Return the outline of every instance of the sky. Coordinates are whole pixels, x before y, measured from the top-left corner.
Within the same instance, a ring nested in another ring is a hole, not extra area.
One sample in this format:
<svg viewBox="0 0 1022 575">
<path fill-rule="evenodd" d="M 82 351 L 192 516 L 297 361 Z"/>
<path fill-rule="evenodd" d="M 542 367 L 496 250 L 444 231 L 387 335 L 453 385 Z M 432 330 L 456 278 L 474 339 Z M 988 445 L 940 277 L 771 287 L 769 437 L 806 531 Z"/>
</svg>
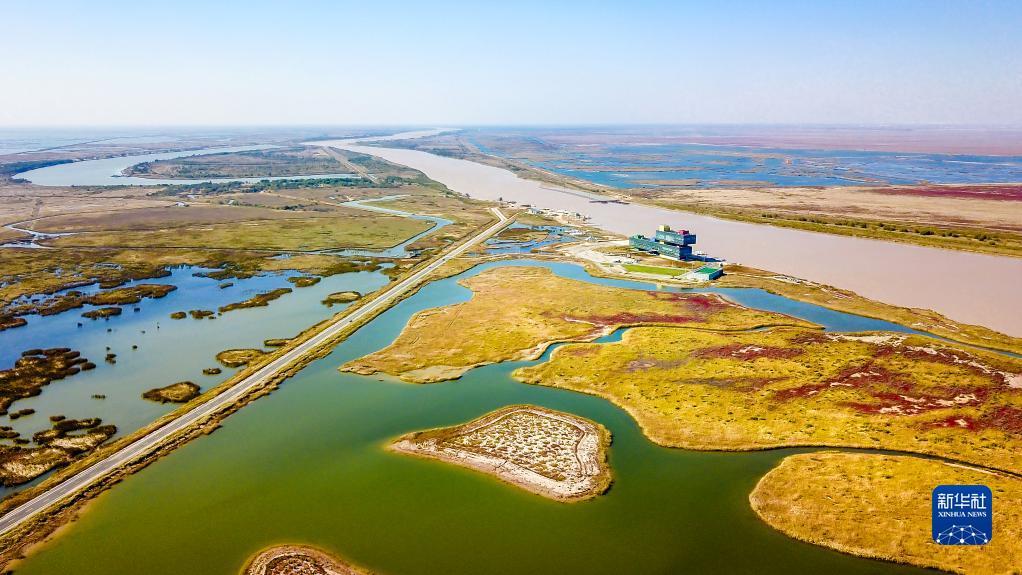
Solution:
<svg viewBox="0 0 1022 575">
<path fill-rule="evenodd" d="M 501 2 L 389 1 L 194 1 L 154 2 L 4 0 L 0 50 L 5 78 L 0 94 L 0 126 L 203 125 L 430 125 L 698 123 L 949 124 L 1022 125 L 1022 2 L 918 0 L 738 1 Z"/>
</svg>

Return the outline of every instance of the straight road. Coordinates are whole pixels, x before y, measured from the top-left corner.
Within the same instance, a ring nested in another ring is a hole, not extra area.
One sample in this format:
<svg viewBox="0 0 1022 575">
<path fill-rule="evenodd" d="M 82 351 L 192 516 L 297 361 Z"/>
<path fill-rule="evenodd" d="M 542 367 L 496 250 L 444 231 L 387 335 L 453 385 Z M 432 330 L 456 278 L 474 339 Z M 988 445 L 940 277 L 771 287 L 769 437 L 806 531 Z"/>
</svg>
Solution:
<svg viewBox="0 0 1022 575">
<path fill-rule="evenodd" d="M 315 336 L 259 369 L 209 401 L 120 449 L 99 462 L 85 469 L 10 511 L 0 519 L 0 535 L 7 533 L 41 511 L 70 497 L 124 465 L 137 460 L 153 451 L 169 438 L 205 420 L 210 416 L 268 382 L 277 374 L 350 326 L 372 315 L 422 281 L 446 262 L 462 254 L 471 247 L 502 230 L 512 221 L 496 208 L 491 208 L 499 221 L 469 240 L 444 253 L 417 272 L 386 290 L 370 302 L 339 319 Z"/>
</svg>

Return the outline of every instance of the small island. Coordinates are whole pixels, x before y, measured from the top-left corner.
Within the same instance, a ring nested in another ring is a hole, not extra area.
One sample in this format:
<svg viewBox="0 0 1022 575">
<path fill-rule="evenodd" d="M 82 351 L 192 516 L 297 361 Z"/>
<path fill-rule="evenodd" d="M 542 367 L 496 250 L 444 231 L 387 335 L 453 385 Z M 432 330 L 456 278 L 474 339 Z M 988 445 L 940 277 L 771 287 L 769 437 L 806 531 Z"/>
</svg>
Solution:
<svg viewBox="0 0 1022 575">
<path fill-rule="evenodd" d="M 321 302 L 329 308 L 335 304 L 344 304 L 353 302 L 361 298 L 361 294 L 356 291 L 344 291 L 328 294 Z"/>
<path fill-rule="evenodd" d="M 143 393 L 142 397 L 147 400 L 163 403 L 185 403 L 201 394 L 200 387 L 195 383 L 188 381 L 183 381 L 163 387 L 152 389 Z"/>
<path fill-rule="evenodd" d="M 321 281 L 321 278 L 317 276 L 295 276 L 287 278 L 287 280 L 294 285 L 299 288 L 305 287 L 309 287 L 318 283 Z"/>
<path fill-rule="evenodd" d="M 260 293 L 246 300 L 219 307 L 219 313 L 225 313 L 237 309 L 268 306 L 270 302 L 279 298 L 284 295 L 292 292 L 292 288 L 278 288 L 267 292 Z"/>
<path fill-rule="evenodd" d="M 516 405 L 503 408 L 461 425 L 412 433 L 401 437 L 389 447 L 395 451 L 448 462 L 477 470 L 542 496 L 561 501 L 576 501 L 592 498 L 605 492 L 611 484 L 611 474 L 606 458 L 611 436 L 608 430 L 595 422 L 570 414 L 530 405 Z"/>
<path fill-rule="evenodd" d="M 106 318 L 121 315 L 122 311 L 121 307 L 112 306 L 104 307 L 98 308 L 84 312 L 81 315 L 86 318 L 96 320 L 94 319 Z"/>
<path fill-rule="evenodd" d="M 240 367 L 249 363 L 265 355 L 264 351 L 257 349 L 230 349 L 219 352 L 216 356 L 217 361 L 227 367 L 231 368 Z"/>
<path fill-rule="evenodd" d="M 369 575 L 369 572 L 353 566 L 314 547 L 293 545 L 280 545 L 262 551 L 251 560 L 242 574 L 247 575 Z"/>
</svg>

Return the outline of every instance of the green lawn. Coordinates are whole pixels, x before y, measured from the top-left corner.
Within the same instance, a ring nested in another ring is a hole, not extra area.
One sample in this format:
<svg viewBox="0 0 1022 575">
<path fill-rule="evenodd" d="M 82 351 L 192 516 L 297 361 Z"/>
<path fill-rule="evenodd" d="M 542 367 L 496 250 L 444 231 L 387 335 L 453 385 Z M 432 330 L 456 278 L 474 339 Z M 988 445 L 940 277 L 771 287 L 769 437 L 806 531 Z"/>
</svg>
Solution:
<svg viewBox="0 0 1022 575">
<path fill-rule="evenodd" d="M 625 270 L 631 272 L 646 273 L 673 276 L 682 274 L 689 270 L 679 268 L 672 268 L 634 264 L 624 264 Z"/>
</svg>

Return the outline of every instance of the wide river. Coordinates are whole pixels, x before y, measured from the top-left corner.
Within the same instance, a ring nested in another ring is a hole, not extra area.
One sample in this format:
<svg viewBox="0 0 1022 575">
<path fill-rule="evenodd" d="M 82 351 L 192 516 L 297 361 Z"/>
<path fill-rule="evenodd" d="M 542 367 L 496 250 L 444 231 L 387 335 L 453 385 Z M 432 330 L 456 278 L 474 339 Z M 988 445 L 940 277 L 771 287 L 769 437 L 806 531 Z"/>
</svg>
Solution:
<svg viewBox="0 0 1022 575">
<path fill-rule="evenodd" d="M 116 157 L 93 160 L 87 160 L 54 165 L 18 173 L 15 177 L 27 180 L 34 184 L 46 186 L 101 186 L 124 185 L 183 185 L 210 182 L 225 182 L 232 181 L 255 182 L 265 180 L 293 179 L 297 176 L 252 177 L 248 178 L 231 178 L 171 179 L 129 176 L 121 175 L 125 169 L 141 163 L 204 155 L 264 150 L 276 148 L 272 145 L 251 145 L 249 146 L 223 147 Z M 337 173 L 296 177 L 304 179 L 339 178 L 349 178 L 357 176 L 347 173 Z"/>
<path fill-rule="evenodd" d="M 699 236 L 698 249 L 727 260 L 852 290 L 864 296 L 895 305 L 931 309 L 962 322 L 982 325 L 1015 336 L 1022 336 L 1022 307 L 1018 290 L 1022 283 L 1022 258 L 1010 258 L 803 231 L 721 219 L 634 203 L 628 205 L 593 203 L 595 196 L 521 178 L 506 170 L 469 161 L 412 150 L 353 145 L 349 140 L 315 142 L 373 155 L 420 170 L 451 189 L 477 198 L 513 200 L 543 208 L 576 212 L 591 217 L 591 223 L 609 231 L 627 235 L 638 233 L 650 235 L 660 223 L 692 230 Z M 400 134 L 389 139 L 411 136 Z"/>
<path fill-rule="evenodd" d="M 123 575 L 236 574 L 249 556 L 268 546 L 287 542 L 316 545 L 383 573 L 399 574 L 728 573 L 925 573 L 917 569 L 848 556 L 790 539 L 758 520 L 747 500 L 758 479 L 789 454 L 806 451 L 789 449 L 742 453 L 709 453 L 659 447 L 647 440 L 630 415 L 602 399 L 574 392 L 518 383 L 510 378 L 511 370 L 533 362 L 510 362 L 473 369 L 458 381 L 415 386 L 381 377 L 339 373 L 336 366 L 390 344 L 416 311 L 466 301 L 472 293 L 456 282 L 492 267 L 514 265 L 544 266 L 565 277 L 624 288 L 652 288 L 650 284 L 591 277 L 577 264 L 507 261 L 481 265 L 455 277 L 433 282 L 387 311 L 272 393 L 228 418 L 216 432 L 185 445 L 98 497 L 73 524 L 15 568 L 18 575 L 50 575 L 56 573 Z M 588 502 L 569 504 L 550 501 L 476 472 L 436 461 L 413 458 L 385 450 L 386 443 L 407 432 L 468 421 L 494 409 L 519 402 L 571 412 L 600 422 L 614 434 L 610 457 L 615 482 L 608 493 Z M 725 290 L 735 300 L 766 309 L 776 307 L 837 330 L 905 328 L 789 300 L 758 290 Z"/>
</svg>

